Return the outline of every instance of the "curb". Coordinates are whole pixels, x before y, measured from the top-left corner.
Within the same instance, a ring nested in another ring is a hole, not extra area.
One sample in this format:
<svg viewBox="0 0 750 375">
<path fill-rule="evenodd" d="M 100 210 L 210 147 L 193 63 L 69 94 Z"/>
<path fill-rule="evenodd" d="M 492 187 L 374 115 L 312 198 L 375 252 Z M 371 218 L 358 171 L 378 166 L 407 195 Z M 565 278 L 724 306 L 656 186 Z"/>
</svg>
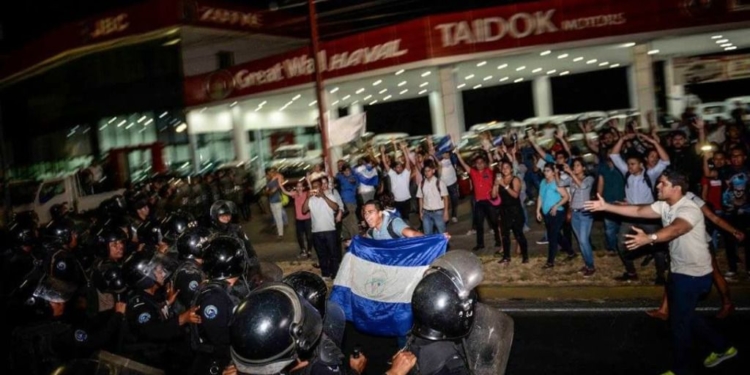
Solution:
<svg viewBox="0 0 750 375">
<path fill-rule="evenodd" d="M 514 299 L 519 300 L 616 300 L 643 299 L 660 299 L 664 292 L 664 286 L 646 286 L 642 285 L 626 286 L 515 286 L 493 285 L 479 285 L 477 289 L 480 298 L 485 301 Z M 731 294 L 733 299 L 750 297 L 750 285 L 730 285 Z M 713 287 L 707 299 L 718 299 L 718 294 Z"/>
</svg>

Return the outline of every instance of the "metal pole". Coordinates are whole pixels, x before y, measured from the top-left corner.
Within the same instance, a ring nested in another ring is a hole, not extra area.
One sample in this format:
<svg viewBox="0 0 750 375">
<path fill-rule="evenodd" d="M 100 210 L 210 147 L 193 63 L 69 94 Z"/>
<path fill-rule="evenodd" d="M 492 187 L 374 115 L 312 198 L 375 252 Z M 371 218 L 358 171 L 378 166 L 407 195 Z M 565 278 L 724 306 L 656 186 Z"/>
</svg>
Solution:
<svg viewBox="0 0 750 375">
<path fill-rule="evenodd" d="M 324 87 L 322 77 L 322 73 L 320 69 L 320 63 L 318 59 L 319 53 L 319 39 L 317 17 L 314 0 L 308 0 L 309 15 L 311 34 L 311 39 L 313 54 L 316 93 L 317 101 L 317 105 L 319 112 L 319 126 L 323 145 L 322 146 L 323 160 L 329 173 L 335 173 L 331 167 L 328 148 L 328 136 L 327 132 L 328 128 L 325 104 L 324 100 L 325 96 Z"/>
</svg>

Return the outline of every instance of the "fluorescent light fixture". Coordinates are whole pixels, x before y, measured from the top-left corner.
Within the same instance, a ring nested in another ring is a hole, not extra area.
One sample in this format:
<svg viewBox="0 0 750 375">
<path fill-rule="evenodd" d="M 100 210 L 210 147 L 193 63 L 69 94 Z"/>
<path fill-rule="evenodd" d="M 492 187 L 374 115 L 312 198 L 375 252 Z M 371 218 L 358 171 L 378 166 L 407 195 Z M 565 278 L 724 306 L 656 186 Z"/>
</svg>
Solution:
<svg viewBox="0 0 750 375">
<path fill-rule="evenodd" d="M 716 40 L 717 45 L 718 44 L 721 44 L 729 42 L 729 40 L 727 39 L 719 39 L 721 40 Z"/>
<path fill-rule="evenodd" d="M 542 71 L 542 68 L 537 68 L 533 70 L 532 69 L 532 73 L 537 73 Z"/>
<path fill-rule="evenodd" d="M 517 68 L 516 67 L 516 71 L 521 71 L 527 68 L 525 67 L 527 66 L 521 66 Z"/>
<path fill-rule="evenodd" d="M 548 75 L 556 73 L 556 69 L 552 69 L 554 70 L 547 71 L 546 74 L 548 74 Z"/>
<path fill-rule="evenodd" d="M 102 131 L 107 128 L 108 124 L 104 124 L 103 126 L 99 127 L 99 130 Z"/>
<path fill-rule="evenodd" d="M 618 63 L 610 65 L 610 68 L 616 68 L 620 66 L 620 65 L 621 64 Z"/>
<path fill-rule="evenodd" d="M 110 124 L 114 122 L 115 120 L 116 122 L 117 117 L 114 117 L 108 121 L 108 124 Z M 162 117 L 164 116 L 160 116 L 160 118 Z M 167 112 L 163 113 L 166 114 L 166 113 Z"/>
<path fill-rule="evenodd" d="M 736 46 L 732 46 L 730 47 L 726 47 L 725 50 L 726 51 L 734 50 L 738 48 Z"/>
<path fill-rule="evenodd" d="M 402 69 L 398 71 L 394 74 L 397 76 L 403 73 L 404 73 L 404 71 L 406 70 Z"/>
<path fill-rule="evenodd" d="M 419 93 L 418 91 L 418 95 L 421 95 L 427 92 L 426 88 L 425 90 L 421 90 Z"/>
<path fill-rule="evenodd" d="M 517 78 L 519 79 L 514 80 L 514 83 L 518 83 L 523 81 L 525 79 L 521 78 Z"/>
<path fill-rule="evenodd" d="M 715 35 L 710 38 L 712 39 L 720 39 L 724 37 L 721 35 Z"/>
<path fill-rule="evenodd" d="M 482 84 L 478 84 L 474 86 L 473 85 L 473 89 L 477 89 L 482 87 Z"/>
<path fill-rule="evenodd" d="M 376 86 L 382 83 L 382 80 L 378 80 L 372 83 L 374 84 L 371 85 Z"/>
<path fill-rule="evenodd" d="M 503 82 L 509 79 L 509 77 L 507 76 L 504 77 L 499 80 L 499 82 Z"/>
<path fill-rule="evenodd" d="M 487 61 L 483 61 L 478 63 L 477 62 L 476 66 L 479 67 L 483 66 L 487 64 Z"/>
<path fill-rule="evenodd" d="M 599 62 L 599 66 L 605 66 L 609 65 L 609 62 L 605 61 L 600 63 Z"/>
<path fill-rule="evenodd" d="M 489 75 L 491 76 L 484 77 L 483 80 L 484 81 L 485 81 L 489 80 L 493 78 L 493 76 Z"/>
<path fill-rule="evenodd" d="M 330 91 L 331 94 L 336 93 L 338 90 L 339 92 L 339 87 L 336 87 L 331 90 Z"/>
<path fill-rule="evenodd" d="M 379 94 L 383 94 L 383 93 L 387 92 L 387 89 L 383 89 L 379 91 Z"/>
<path fill-rule="evenodd" d="M 176 127 L 175 131 L 178 133 L 184 132 L 187 128 L 187 124 L 185 123 L 183 123 Z"/>
<path fill-rule="evenodd" d="M 350 103 L 350 105 L 355 105 L 359 103 L 359 100 L 355 100 L 354 102 Z"/>
<path fill-rule="evenodd" d="M 590 59 L 592 60 L 589 60 L 585 63 L 588 64 L 593 64 L 597 62 L 599 60 L 595 59 Z"/>
<path fill-rule="evenodd" d="M 233 107 L 237 105 L 239 103 L 236 101 L 232 103 L 231 102 L 230 107 Z"/>
<path fill-rule="evenodd" d="M 571 72 L 568 71 L 564 71 L 562 72 L 558 75 L 563 76 L 567 75 Z"/>
<path fill-rule="evenodd" d="M 576 62 L 581 61 L 585 58 L 583 57 L 579 57 L 581 56 L 574 58 L 573 61 Z"/>
<path fill-rule="evenodd" d="M 419 87 L 423 87 L 428 85 L 430 83 L 428 82 L 423 82 L 423 83 L 419 85 Z"/>
<path fill-rule="evenodd" d="M 123 120 L 119 123 L 118 123 L 117 127 L 120 127 L 126 123 L 128 122 L 125 120 Z"/>
<path fill-rule="evenodd" d="M 357 90 L 356 89 L 355 94 L 359 94 L 365 91 L 365 89 L 363 88 L 361 88 Z"/>
<path fill-rule="evenodd" d="M 333 102 L 332 105 L 333 106 L 337 105 L 337 103 L 338 105 L 340 101 L 338 100 L 337 100 Z"/>
<path fill-rule="evenodd" d="M 150 119 L 144 123 L 144 126 L 151 124 L 153 121 L 153 119 Z"/>
<path fill-rule="evenodd" d="M 370 99 L 371 97 L 372 99 L 372 95 L 369 95 L 363 98 L 364 101 L 365 99 L 365 101 Z"/>
<path fill-rule="evenodd" d="M 128 129 L 134 126 L 136 124 L 133 122 L 129 123 L 125 128 L 126 129 Z"/>
<path fill-rule="evenodd" d="M 398 94 L 402 95 L 406 93 L 407 91 L 408 93 L 408 89 L 405 89 L 403 90 Z"/>
<path fill-rule="evenodd" d="M 635 46 L 637 44 L 634 42 L 627 42 L 629 43 L 625 43 L 621 45 L 622 47 L 627 48 Z"/>
<path fill-rule="evenodd" d="M 726 43 L 721 45 L 722 48 L 731 47 L 732 45 L 732 43 Z"/>
<path fill-rule="evenodd" d="M 298 100 L 301 96 L 301 94 L 298 94 L 292 98 L 293 102 L 295 100 Z"/>
<path fill-rule="evenodd" d="M 311 102 L 307 105 L 309 106 L 312 106 L 317 104 L 317 100 L 315 100 Z"/>
<path fill-rule="evenodd" d="M 396 86 L 400 87 L 406 84 L 407 82 L 408 81 L 403 81 L 401 82 Z"/>
<path fill-rule="evenodd" d="M 369 103 L 369 105 L 373 105 L 379 102 L 378 101 L 377 99 Z"/>
<path fill-rule="evenodd" d="M 457 86 L 457 89 L 460 89 L 466 86 L 466 84 L 462 84 L 464 83 L 460 84 Z"/>
<path fill-rule="evenodd" d="M 267 101 L 264 100 L 264 101 L 259 104 L 259 107 L 261 107 L 265 105 L 266 103 L 267 105 Z"/>
<path fill-rule="evenodd" d="M 497 67 L 498 70 L 507 68 L 508 66 L 508 64 L 502 64 Z"/>
<path fill-rule="evenodd" d="M 655 50 L 651 50 L 647 52 L 648 55 L 652 55 L 657 54 L 660 52 L 658 49 L 653 49 Z"/>
<path fill-rule="evenodd" d="M 467 76 L 466 75 L 465 80 L 469 80 L 475 77 L 475 75 L 473 74 L 471 74 Z"/>
<path fill-rule="evenodd" d="M 162 46 L 169 46 L 177 44 L 180 42 L 180 38 L 176 38 L 176 39 L 171 40 L 162 44 Z"/>
<path fill-rule="evenodd" d="M 541 51 L 540 56 L 545 56 L 551 54 L 551 50 L 547 50 L 542 52 Z"/>
<path fill-rule="evenodd" d="M 566 52 L 566 54 L 562 54 L 556 57 L 559 59 L 563 59 L 568 57 L 569 56 Z"/>
<path fill-rule="evenodd" d="M 425 77 L 430 75 L 431 73 L 431 71 L 427 71 L 423 73 L 422 72 L 421 77 Z"/>
<path fill-rule="evenodd" d="M 350 95 L 346 95 L 346 96 L 341 99 L 343 100 L 347 100 L 352 96 Z"/>
<path fill-rule="evenodd" d="M 392 98 L 392 95 L 388 95 L 384 97 L 383 100 L 384 101 L 386 101 Z"/>
</svg>

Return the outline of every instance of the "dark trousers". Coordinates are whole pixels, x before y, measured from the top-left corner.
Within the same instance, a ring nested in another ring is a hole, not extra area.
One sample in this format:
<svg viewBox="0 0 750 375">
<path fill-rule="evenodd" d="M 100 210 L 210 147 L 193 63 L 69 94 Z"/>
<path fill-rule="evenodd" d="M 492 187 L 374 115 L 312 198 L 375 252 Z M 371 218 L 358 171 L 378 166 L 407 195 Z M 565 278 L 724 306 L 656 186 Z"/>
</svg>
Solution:
<svg viewBox="0 0 750 375">
<path fill-rule="evenodd" d="M 457 217 L 457 208 L 459 201 L 460 193 L 458 183 L 455 183 L 447 187 L 450 199 L 451 209 L 451 217 Z"/>
<path fill-rule="evenodd" d="M 523 207 L 519 206 L 515 206 L 505 207 L 501 205 L 500 210 L 500 226 L 502 234 L 503 254 L 503 258 L 510 259 L 511 255 L 511 245 L 510 232 L 512 231 L 521 249 L 523 259 L 528 259 L 528 244 L 523 231 L 523 227 L 525 222 L 525 218 L 523 214 Z"/>
<path fill-rule="evenodd" d="M 311 251 L 313 246 L 312 240 L 311 223 L 311 219 L 302 220 L 296 219 L 296 235 L 298 243 L 300 250 Z"/>
<path fill-rule="evenodd" d="M 394 206 L 401 216 L 402 219 L 408 224 L 409 224 L 409 216 L 411 209 L 411 199 L 409 199 L 404 201 L 398 202 L 400 201 L 394 201 Z"/>
<path fill-rule="evenodd" d="M 667 261 L 667 243 L 656 244 L 652 246 L 645 246 L 633 251 L 628 250 L 624 245 L 626 239 L 625 234 L 631 234 L 635 233 L 632 229 L 634 226 L 649 234 L 657 232 L 660 228 L 660 224 L 655 224 L 654 220 L 631 222 L 623 222 L 621 226 L 621 231 L 620 246 L 617 247 L 618 254 L 625 267 L 627 273 L 632 274 L 637 274 L 633 260 L 648 254 L 653 254 L 655 266 L 657 273 L 657 277 L 661 276 L 664 277 L 668 268 Z"/>
<path fill-rule="evenodd" d="M 737 272 L 740 260 L 738 256 L 738 246 L 744 246 L 745 252 L 746 271 L 750 272 L 750 231 L 747 230 L 750 226 L 750 216 L 746 215 L 733 215 L 726 218 L 730 224 L 739 230 L 745 233 L 745 240 L 741 243 L 731 234 L 724 235 L 728 266 L 731 272 Z"/>
<path fill-rule="evenodd" d="M 477 246 L 484 247 L 484 221 L 486 220 L 490 226 L 495 232 L 494 237 L 497 244 L 501 243 L 497 219 L 497 214 L 495 209 L 489 201 L 484 200 L 475 202 L 474 211 L 474 223 L 476 231 L 476 240 Z"/>
<path fill-rule="evenodd" d="M 321 271 L 323 277 L 329 277 L 333 278 L 336 276 L 341 260 L 341 253 L 339 249 L 337 234 L 336 230 L 331 231 L 321 232 L 316 232 L 312 234 L 314 247 L 317 255 Z"/>
<path fill-rule="evenodd" d="M 562 247 L 563 251 L 569 254 L 573 254 L 572 248 L 570 243 L 565 236 L 561 235 L 561 230 L 565 220 L 565 211 L 557 211 L 556 215 L 544 214 L 544 220 L 547 232 L 548 248 L 548 258 L 547 263 L 554 264 L 557 253 L 558 245 Z"/>
<path fill-rule="evenodd" d="M 674 350 L 674 364 L 672 370 L 677 375 L 690 373 L 692 337 L 695 335 L 705 340 L 713 352 L 722 353 L 729 349 L 729 345 L 725 338 L 708 325 L 701 315 L 697 314 L 695 310 L 701 297 L 709 293 L 712 285 L 712 273 L 698 277 L 675 273 L 669 275 L 669 283 L 667 288 L 669 303 L 669 319 L 672 332 L 672 338 Z"/>
</svg>

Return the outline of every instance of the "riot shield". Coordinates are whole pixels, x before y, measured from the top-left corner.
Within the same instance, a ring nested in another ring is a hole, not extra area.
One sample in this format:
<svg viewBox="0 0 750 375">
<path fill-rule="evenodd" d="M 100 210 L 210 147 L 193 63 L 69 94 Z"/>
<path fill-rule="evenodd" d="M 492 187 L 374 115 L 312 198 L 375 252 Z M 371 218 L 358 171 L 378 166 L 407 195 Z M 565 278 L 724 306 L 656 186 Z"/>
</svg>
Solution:
<svg viewBox="0 0 750 375">
<path fill-rule="evenodd" d="M 430 269 L 442 269 L 448 274 L 458 290 L 459 296 L 464 299 L 468 297 L 472 290 L 482 282 L 483 278 L 483 272 L 481 260 L 471 252 L 463 250 L 454 250 L 446 253 L 437 259 L 430 265 Z"/>
<path fill-rule="evenodd" d="M 470 335 L 464 339 L 464 346 L 470 371 L 475 375 L 503 375 L 506 369 L 512 344 L 514 332 L 514 323 L 511 317 L 493 308 L 478 302 L 475 307 L 475 317 Z"/>
<path fill-rule="evenodd" d="M 110 366 L 116 370 L 115 374 L 122 375 L 165 375 L 164 371 L 160 369 L 154 368 L 121 356 L 104 351 L 100 351 L 95 355 L 95 359 L 102 363 Z"/>
<path fill-rule="evenodd" d="M 342 347 L 343 340 L 346 323 L 345 313 L 341 307 L 335 302 L 328 300 L 326 306 L 326 310 L 323 322 L 323 333 L 340 348 Z"/>
</svg>

